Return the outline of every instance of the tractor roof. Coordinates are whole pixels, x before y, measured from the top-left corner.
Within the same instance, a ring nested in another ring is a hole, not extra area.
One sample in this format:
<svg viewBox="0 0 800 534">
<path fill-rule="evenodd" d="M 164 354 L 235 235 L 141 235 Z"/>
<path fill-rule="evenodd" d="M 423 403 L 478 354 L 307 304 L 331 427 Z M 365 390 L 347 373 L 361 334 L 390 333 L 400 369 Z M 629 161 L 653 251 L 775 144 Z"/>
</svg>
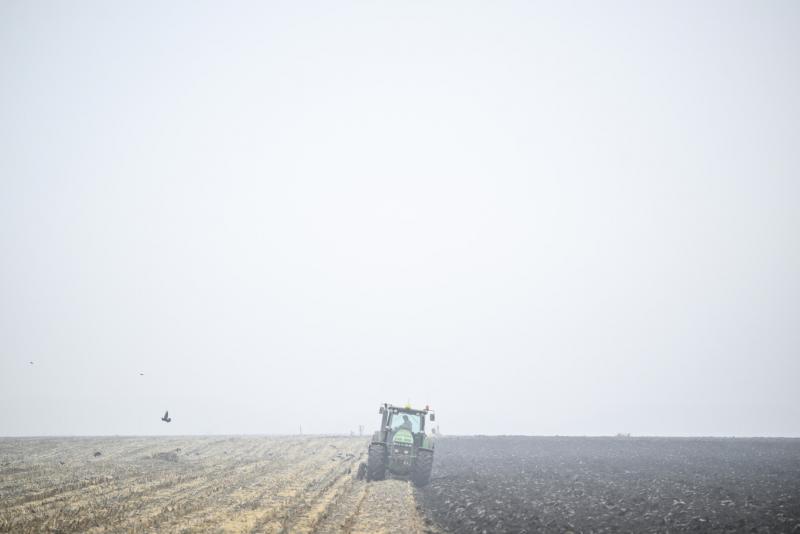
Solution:
<svg viewBox="0 0 800 534">
<path fill-rule="evenodd" d="M 400 412 L 422 414 L 426 414 L 432 411 L 429 407 L 422 409 L 416 409 L 409 406 L 400 406 L 392 405 L 387 403 L 383 405 L 387 408 L 385 409 Z"/>
</svg>

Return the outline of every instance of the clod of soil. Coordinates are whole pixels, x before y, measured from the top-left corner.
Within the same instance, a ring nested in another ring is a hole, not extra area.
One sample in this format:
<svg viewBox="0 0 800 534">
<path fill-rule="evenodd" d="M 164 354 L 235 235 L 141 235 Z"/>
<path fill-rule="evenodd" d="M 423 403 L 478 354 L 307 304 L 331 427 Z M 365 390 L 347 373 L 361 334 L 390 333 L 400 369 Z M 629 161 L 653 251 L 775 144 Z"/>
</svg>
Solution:
<svg viewBox="0 0 800 534">
<path fill-rule="evenodd" d="M 161 452 L 153 454 L 151 457 L 153 459 L 165 461 L 176 462 L 178 461 L 178 456 L 177 452 L 173 451 L 167 452 Z"/>
</svg>

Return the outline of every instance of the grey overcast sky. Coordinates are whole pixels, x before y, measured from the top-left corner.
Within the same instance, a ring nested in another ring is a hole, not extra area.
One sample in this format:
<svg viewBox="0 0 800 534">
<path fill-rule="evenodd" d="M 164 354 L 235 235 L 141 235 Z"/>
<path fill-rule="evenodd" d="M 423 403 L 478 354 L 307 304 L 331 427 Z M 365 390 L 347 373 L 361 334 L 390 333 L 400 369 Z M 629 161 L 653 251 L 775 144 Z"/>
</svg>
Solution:
<svg viewBox="0 0 800 534">
<path fill-rule="evenodd" d="M 337 433 L 375 427 L 379 402 L 431 404 L 444 433 L 529 434 L 800 435 L 800 3 L 795 1 L 533 2 L 48 2 L 3 0 L 0 4 L 0 435 L 268 433 Z M 158 420 L 167 407 L 174 417 L 169 426 Z"/>
</svg>

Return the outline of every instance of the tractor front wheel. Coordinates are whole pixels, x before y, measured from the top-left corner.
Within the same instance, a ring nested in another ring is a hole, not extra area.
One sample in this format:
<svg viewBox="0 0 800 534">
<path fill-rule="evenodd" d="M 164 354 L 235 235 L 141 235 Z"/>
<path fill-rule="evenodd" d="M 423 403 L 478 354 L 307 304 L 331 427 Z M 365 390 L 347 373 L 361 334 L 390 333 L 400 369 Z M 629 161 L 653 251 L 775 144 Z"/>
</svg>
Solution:
<svg viewBox="0 0 800 534">
<path fill-rule="evenodd" d="M 377 443 L 370 445 L 368 450 L 367 473 L 367 481 L 372 481 L 383 480 L 385 477 L 387 458 L 385 445 Z"/>
<path fill-rule="evenodd" d="M 430 480 L 433 462 L 433 451 L 429 450 L 419 450 L 417 456 L 411 478 L 415 486 L 420 487 L 425 486 Z"/>
</svg>

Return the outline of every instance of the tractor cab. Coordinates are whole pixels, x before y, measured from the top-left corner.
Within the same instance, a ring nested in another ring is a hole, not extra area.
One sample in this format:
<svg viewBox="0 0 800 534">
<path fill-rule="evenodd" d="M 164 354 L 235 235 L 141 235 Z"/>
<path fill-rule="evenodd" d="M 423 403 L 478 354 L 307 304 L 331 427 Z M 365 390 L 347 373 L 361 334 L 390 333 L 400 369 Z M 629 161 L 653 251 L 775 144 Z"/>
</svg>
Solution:
<svg viewBox="0 0 800 534">
<path fill-rule="evenodd" d="M 399 437 L 400 441 L 405 443 L 410 436 L 413 440 L 413 444 L 419 446 L 425 436 L 425 426 L 426 418 L 430 417 L 432 421 L 435 420 L 435 414 L 427 407 L 424 409 L 414 409 L 409 406 L 400 407 L 388 404 L 384 404 L 379 408 L 379 412 L 382 416 L 381 428 L 380 435 L 376 436 L 379 441 L 392 441 L 394 437 Z"/>
<path fill-rule="evenodd" d="M 391 431 L 396 431 L 400 429 L 406 429 L 415 434 L 424 431 L 425 418 L 414 411 L 408 411 L 398 410 L 398 411 L 391 413 L 388 418 L 387 425 Z"/>
</svg>

